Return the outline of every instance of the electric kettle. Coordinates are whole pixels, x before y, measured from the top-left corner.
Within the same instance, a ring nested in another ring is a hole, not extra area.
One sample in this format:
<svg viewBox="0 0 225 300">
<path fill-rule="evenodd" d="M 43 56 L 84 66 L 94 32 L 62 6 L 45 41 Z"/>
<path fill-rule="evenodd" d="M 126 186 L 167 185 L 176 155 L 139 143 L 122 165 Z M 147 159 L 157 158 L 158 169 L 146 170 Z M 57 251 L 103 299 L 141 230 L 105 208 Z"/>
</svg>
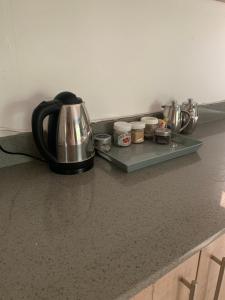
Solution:
<svg viewBox="0 0 225 300">
<path fill-rule="evenodd" d="M 54 172 L 62 174 L 71 174 L 80 173 L 88 170 L 93 167 L 95 151 L 94 153 L 93 135 L 87 111 L 83 101 L 74 94 L 70 92 L 61 92 L 51 101 L 40 103 L 33 112 L 32 117 L 32 130 L 34 139 L 38 149 L 44 158 L 48 161 L 50 169 Z M 43 125 L 44 119 L 49 115 L 48 123 L 47 140 L 44 135 Z"/>
<path fill-rule="evenodd" d="M 162 106 L 163 110 L 163 116 L 167 123 L 167 126 L 175 133 L 179 133 L 185 129 L 188 125 L 190 121 L 190 115 L 188 111 L 184 110 L 182 110 L 180 105 L 175 101 L 172 101 L 172 103 L 167 105 Z M 182 124 L 182 120 L 184 115 L 186 116 L 186 119 L 184 124 Z"/>
</svg>

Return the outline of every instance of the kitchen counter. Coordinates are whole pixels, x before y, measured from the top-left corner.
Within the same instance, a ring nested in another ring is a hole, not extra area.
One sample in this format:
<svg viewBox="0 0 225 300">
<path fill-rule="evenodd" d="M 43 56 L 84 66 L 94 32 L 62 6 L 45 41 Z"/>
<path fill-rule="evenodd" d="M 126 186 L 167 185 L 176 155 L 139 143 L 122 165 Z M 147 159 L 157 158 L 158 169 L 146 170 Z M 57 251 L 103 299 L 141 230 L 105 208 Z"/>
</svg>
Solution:
<svg viewBox="0 0 225 300">
<path fill-rule="evenodd" d="M 224 231 L 225 227 L 225 120 L 201 125 L 196 131 L 195 136 L 202 139 L 204 143 L 199 152 L 128 174 L 124 173 L 101 158 L 96 157 L 95 168 L 86 173 L 73 176 L 64 176 L 51 173 L 45 164 L 40 162 L 33 162 L 0 169 L 0 299 L 31 300 L 49 299 L 98 300 L 125 300 L 156 280 L 187 258 Z"/>
</svg>

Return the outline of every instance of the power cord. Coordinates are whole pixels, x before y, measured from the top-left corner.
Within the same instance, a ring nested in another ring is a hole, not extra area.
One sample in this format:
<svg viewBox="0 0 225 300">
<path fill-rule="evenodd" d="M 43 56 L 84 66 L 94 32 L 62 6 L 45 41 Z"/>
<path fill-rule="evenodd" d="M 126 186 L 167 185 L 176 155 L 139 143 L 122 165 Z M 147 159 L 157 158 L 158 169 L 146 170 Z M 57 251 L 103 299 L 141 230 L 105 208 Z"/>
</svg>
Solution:
<svg viewBox="0 0 225 300">
<path fill-rule="evenodd" d="M 1 144 L 0 146 L 0 150 L 5 153 L 11 155 L 18 155 L 25 156 L 38 160 L 42 162 L 48 162 L 45 159 L 38 157 L 35 156 L 27 153 L 19 152 L 15 152 L 9 151 L 3 148 Z M 22 129 L 24 130 L 20 129 L 14 129 L 3 126 L 0 126 L 0 131 L 12 132 L 17 133 L 21 133 L 30 132 L 30 130 L 26 129 L 28 130 Z"/>
<path fill-rule="evenodd" d="M 15 152 L 9 151 L 3 148 L 1 144 L 0 146 L 0 150 L 5 153 L 7 154 L 14 155 L 18 155 L 25 156 L 38 160 L 42 162 L 46 162 L 46 160 L 42 158 L 26 153 L 20 152 Z"/>
</svg>

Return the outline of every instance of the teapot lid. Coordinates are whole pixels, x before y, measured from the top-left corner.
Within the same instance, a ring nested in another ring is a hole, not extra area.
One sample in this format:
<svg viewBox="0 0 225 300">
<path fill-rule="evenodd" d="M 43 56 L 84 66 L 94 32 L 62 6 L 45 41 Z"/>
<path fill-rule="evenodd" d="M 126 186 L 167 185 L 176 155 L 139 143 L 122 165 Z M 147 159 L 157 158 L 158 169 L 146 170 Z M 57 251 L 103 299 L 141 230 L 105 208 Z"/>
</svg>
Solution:
<svg viewBox="0 0 225 300">
<path fill-rule="evenodd" d="M 193 98 L 189 98 L 188 97 L 187 102 L 182 103 L 184 104 L 182 105 L 188 107 L 188 109 L 196 108 L 198 105 L 199 104 L 192 99 Z"/>
<path fill-rule="evenodd" d="M 55 100 L 59 100 L 61 102 L 66 105 L 77 104 L 81 104 L 83 102 L 81 98 L 78 97 L 74 94 L 70 92 L 66 91 L 60 93 L 55 96 Z"/>
<path fill-rule="evenodd" d="M 169 107 L 179 107 L 179 105 L 177 101 L 178 100 L 172 100 L 167 104 L 162 106 L 162 108 Z"/>
<path fill-rule="evenodd" d="M 179 107 L 180 106 L 177 101 L 178 100 L 172 100 L 171 103 L 172 106 L 175 107 Z"/>
</svg>

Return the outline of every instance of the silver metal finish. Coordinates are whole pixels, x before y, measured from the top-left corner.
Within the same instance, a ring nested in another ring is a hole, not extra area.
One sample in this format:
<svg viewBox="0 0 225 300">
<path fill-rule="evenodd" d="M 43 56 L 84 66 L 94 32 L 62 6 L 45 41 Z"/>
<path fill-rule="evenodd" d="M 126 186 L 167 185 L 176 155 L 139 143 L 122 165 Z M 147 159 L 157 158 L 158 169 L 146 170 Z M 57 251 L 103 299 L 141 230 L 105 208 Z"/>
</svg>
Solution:
<svg viewBox="0 0 225 300">
<path fill-rule="evenodd" d="M 189 299 L 190 300 L 194 300 L 195 298 L 195 293 L 197 285 L 197 281 L 196 280 L 192 280 L 192 281 L 190 284 L 186 279 L 182 278 L 179 280 L 190 290 Z"/>
<path fill-rule="evenodd" d="M 111 135 L 103 133 L 104 134 L 97 134 L 94 136 L 94 140 L 97 141 L 102 144 L 109 143 L 111 143 L 112 137 Z"/>
<path fill-rule="evenodd" d="M 169 136 L 170 138 L 171 134 L 171 130 L 168 128 L 157 128 L 155 131 L 155 135 L 160 136 L 167 137 Z"/>
<path fill-rule="evenodd" d="M 83 102 L 82 104 L 70 105 L 62 105 L 60 111 L 58 120 L 57 137 L 57 161 L 60 163 L 71 163 L 82 162 L 89 159 L 94 156 L 93 136 L 88 115 Z"/>
<path fill-rule="evenodd" d="M 219 298 L 221 288 L 224 275 L 225 269 L 225 257 L 222 258 L 222 260 L 220 260 L 216 257 L 215 256 L 211 256 L 211 259 L 215 262 L 220 266 L 220 269 L 218 277 L 216 289 L 214 297 L 214 300 L 218 300 Z"/>
<path fill-rule="evenodd" d="M 195 130 L 198 120 L 199 116 L 199 112 L 198 105 L 197 103 L 192 100 L 194 99 L 188 99 L 188 102 L 184 102 L 181 107 L 182 110 L 189 112 L 190 116 L 190 120 L 188 124 L 182 131 L 184 133 L 190 134 L 191 133 Z M 187 115 L 183 114 L 182 119 L 182 125 L 187 123 L 188 122 L 187 117 Z"/>
<path fill-rule="evenodd" d="M 190 121 L 190 114 L 186 110 L 182 110 L 180 105 L 175 101 L 171 101 L 173 102 L 169 105 L 162 106 L 164 110 L 163 113 L 164 117 L 167 122 L 168 127 L 175 133 L 178 133 L 184 130 L 188 125 Z M 184 123 L 182 127 L 182 121 L 183 115 L 186 115 L 187 119 L 185 125 Z"/>
<path fill-rule="evenodd" d="M 112 140 L 112 136 L 108 134 L 96 134 L 94 137 L 94 145 L 96 150 L 99 150 L 105 152 L 109 152 L 111 150 Z"/>
</svg>

